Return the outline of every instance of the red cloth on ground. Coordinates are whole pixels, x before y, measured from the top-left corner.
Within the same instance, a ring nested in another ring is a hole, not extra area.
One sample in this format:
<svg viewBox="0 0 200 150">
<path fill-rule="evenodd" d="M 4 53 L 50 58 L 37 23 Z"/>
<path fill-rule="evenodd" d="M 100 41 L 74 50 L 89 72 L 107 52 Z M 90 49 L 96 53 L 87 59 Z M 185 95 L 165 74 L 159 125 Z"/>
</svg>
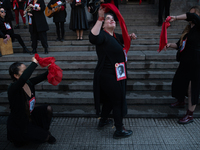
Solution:
<svg viewBox="0 0 200 150">
<path fill-rule="evenodd" d="M 168 43 L 167 38 L 167 29 L 170 25 L 169 20 L 170 22 L 171 18 L 169 15 L 165 21 L 164 23 L 163 21 L 161 33 L 160 35 L 160 39 L 159 48 L 157 51 L 160 52 L 167 44 Z"/>
<path fill-rule="evenodd" d="M 112 10 L 116 15 L 119 21 L 122 32 L 122 34 L 124 42 L 124 46 L 123 50 L 127 51 L 126 52 L 126 54 L 127 54 L 130 47 L 130 44 L 131 40 L 129 35 L 127 29 L 124 19 L 120 13 L 117 7 L 114 5 L 110 3 L 105 3 L 107 4 L 101 4 L 102 7 L 107 9 L 105 9 L 105 12 L 109 12 L 107 11 Z"/>
<path fill-rule="evenodd" d="M 39 56 L 36 52 L 35 57 L 40 65 L 41 67 L 45 67 L 49 65 L 50 64 L 51 64 L 48 68 L 49 73 L 48 74 L 47 78 L 49 83 L 55 86 L 59 84 L 61 82 L 63 74 L 62 73 L 62 69 L 58 66 L 55 64 L 55 58 L 53 57 L 49 57 L 43 58 L 39 57 Z"/>
</svg>

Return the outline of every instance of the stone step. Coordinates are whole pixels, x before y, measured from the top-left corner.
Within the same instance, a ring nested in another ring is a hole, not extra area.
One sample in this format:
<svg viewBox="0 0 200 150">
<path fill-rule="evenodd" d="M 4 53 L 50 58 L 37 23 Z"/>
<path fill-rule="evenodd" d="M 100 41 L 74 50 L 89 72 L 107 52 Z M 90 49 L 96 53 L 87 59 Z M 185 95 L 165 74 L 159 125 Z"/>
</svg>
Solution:
<svg viewBox="0 0 200 150">
<path fill-rule="evenodd" d="M 91 91 L 36 91 L 36 102 L 39 104 L 45 104 L 45 103 L 61 105 L 93 105 L 94 103 L 93 96 L 93 92 Z M 129 105 L 136 105 L 145 104 L 143 105 L 150 104 L 168 104 L 174 101 L 174 98 L 171 97 L 171 91 L 127 91 L 126 97 L 128 106 Z M 0 94 L 0 103 L 8 103 L 7 95 L 7 91 L 2 91 Z"/>
<path fill-rule="evenodd" d="M 173 70 L 167 70 L 164 69 L 160 70 L 155 70 L 157 71 L 151 70 L 144 70 L 138 71 L 139 70 L 131 71 L 133 70 L 128 70 L 128 75 L 129 79 L 137 80 L 140 79 L 158 79 L 156 80 L 165 79 L 172 79 L 175 73 L 175 69 Z M 93 78 L 94 70 L 82 70 L 76 71 L 78 70 L 71 71 L 71 70 L 69 71 L 63 71 L 63 79 L 70 80 L 74 80 L 87 79 L 92 80 Z M 0 78 L 1 80 L 10 79 L 10 77 L 8 73 L 8 70 L 0 70 Z M 44 72 L 45 71 L 35 70 L 33 74 L 33 76 L 35 76 Z"/>
<path fill-rule="evenodd" d="M 128 54 L 128 61 L 132 61 L 130 60 L 137 61 L 160 61 L 175 61 L 176 50 L 170 50 L 164 51 L 164 50 L 159 53 L 158 54 L 157 50 L 153 50 L 155 51 L 129 51 Z M 58 61 L 92 61 L 97 60 L 97 56 L 95 51 L 81 51 L 79 52 L 71 50 L 70 52 L 67 52 L 66 49 L 65 50 L 66 52 L 50 52 L 48 55 L 44 54 L 38 53 L 40 57 L 56 57 L 54 58 Z M 15 53 L 11 55 L 5 55 L 1 57 L 0 58 L 0 62 L 13 62 L 15 61 L 28 62 L 26 61 L 30 62 L 32 57 L 35 56 L 25 53 Z"/>
<path fill-rule="evenodd" d="M 46 81 L 43 82 L 35 86 L 35 89 L 38 91 L 92 91 L 93 89 L 93 80 L 62 80 L 59 86 L 53 86 L 49 83 Z M 132 80 L 127 80 L 127 91 L 152 91 L 156 90 L 157 91 L 167 91 L 171 90 L 171 84 L 172 80 Z M 0 90 L 4 90 L 8 88 L 8 87 L 12 81 L 10 80 L 2 80 L 0 84 Z"/>
<path fill-rule="evenodd" d="M 128 61 L 127 64 L 128 70 L 148 69 L 164 69 L 162 68 L 169 69 L 176 69 L 178 66 L 178 62 L 172 61 L 163 62 L 157 61 Z M 97 61 L 75 61 L 77 60 L 71 61 L 67 61 L 67 60 L 65 61 L 56 61 L 56 64 L 63 70 L 80 70 L 78 69 L 85 70 L 90 70 L 95 68 L 97 64 Z M 14 62 L 1 62 L 0 70 L 5 70 L 9 68 L 9 66 Z M 38 70 L 45 69 L 39 66 L 35 69 Z M 27 66 L 31 63 L 29 62 L 25 62 L 23 63 Z"/>
<path fill-rule="evenodd" d="M 124 117 L 131 118 L 144 118 L 142 117 L 149 118 L 180 118 L 184 116 L 186 112 L 186 108 L 188 107 L 178 109 L 176 108 L 170 108 L 168 103 L 168 105 L 128 105 L 128 114 Z M 54 116 L 65 117 L 98 117 L 96 116 L 96 112 L 94 106 L 95 105 L 53 105 L 51 104 L 52 107 L 54 112 Z M 9 106 L 8 104 L 2 104 L 0 107 L 0 115 L 3 116 L 8 116 L 10 111 Z M 197 107 L 193 116 L 196 118 L 196 117 L 200 117 L 200 109 Z M 36 104 L 37 106 L 37 101 Z"/>
</svg>

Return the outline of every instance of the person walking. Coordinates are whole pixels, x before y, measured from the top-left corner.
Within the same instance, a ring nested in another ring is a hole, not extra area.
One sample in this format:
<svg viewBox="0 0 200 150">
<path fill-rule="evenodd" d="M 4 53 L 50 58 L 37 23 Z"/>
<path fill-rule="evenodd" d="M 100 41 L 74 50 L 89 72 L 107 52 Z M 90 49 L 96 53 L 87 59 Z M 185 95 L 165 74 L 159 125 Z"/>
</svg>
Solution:
<svg viewBox="0 0 200 150">
<path fill-rule="evenodd" d="M 103 103 L 101 114 L 101 118 L 97 127 L 101 128 L 107 125 L 112 123 L 112 120 L 107 118 L 113 109 L 113 114 L 116 130 L 114 133 L 113 138 L 124 138 L 130 136 L 133 132 L 130 130 L 126 130 L 123 126 L 123 117 L 127 114 L 126 93 L 126 76 L 122 76 L 117 74 L 118 72 L 116 68 L 123 64 L 124 71 L 127 75 L 127 69 L 126 64 L 125 55 L 123 51 L 123 39 L 122 35 L 115 33 L 114 30 L 116 27 L 116 22 L 114 21 L 114 17 L 110 14 L 104 14 L 104 9 L 100 8 L 98 14 L 99 17 L 96 23 L 92 29 L 89 35 L 89 40 L 92 44 L 96 45 L 96 51 L 98 58 L 98 62 L 94 72 L 93 86 L 93 90 L 95 103 L 96 114 L 99 115 L 100 111 L 100 103 Z M 137 39 L 134 33 L 129 36 L 133 39 Z M 103 27 L 103 30 L 100 29 Z"/>
<path fill-rule="evenodd" d="M 171 47 L 172 48 L 179 49 L 179 57 L 180 62 L 173 79 L 172 86 L 172 97 L 175 97 L 178 101 L 170 105 L 172 108 L 177 107 L 184 107 L 185 104 L 184 99 L 185 101 L 185 96 L 188 96 L 188 109 L 186 114 L 183 118 L 179 119 L 178 123 L 183 124 L 185 124 L 193 122 L 193 112 L 194 112 L 199 99 L 200 81 L 200 6 L 195 6 L 190 9 L 190 11 L 185 14 L 180 15 L 176 16 L 171 16 L 171 18 L 170 22 L 176 21 L 179 20 L 185 20 L 189 22 L 189 23 L 184 30 L 179 41 L 176 43 L 168 43 L 166 47 L 167 48 Z"/>
</svg>

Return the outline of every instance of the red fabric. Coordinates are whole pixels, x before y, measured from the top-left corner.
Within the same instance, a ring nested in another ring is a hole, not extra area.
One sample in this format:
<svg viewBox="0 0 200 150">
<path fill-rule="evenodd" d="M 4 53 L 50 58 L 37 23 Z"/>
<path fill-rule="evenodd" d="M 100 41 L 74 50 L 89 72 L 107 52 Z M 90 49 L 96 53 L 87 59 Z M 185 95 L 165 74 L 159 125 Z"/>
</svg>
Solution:
<svg viewBox="0 0 200 150">
<path fill-rule="evenodd" d="M 17 0 L 13 0 L 13 10 L 16 3 L 16 8 L 20 8 L 19 7 Z"/>
<path fill-rule="evenodd" d="M 49 65 L 50 64 L 51 64 L 48 68 L 49 73 L 48 74 L 47 78 L 49 83 L 55 86 L 59 84 L 61 82 L 63 74 L 62 73 L 62 69 L 58 66 L 55 64 L 55 58 L 53 57 L 49 57 L 43 58 L 39 57 L 39 56 L 36 52 L 35 57 L 40 65 L 41 67 L 45 67 Z"/>
<path fill-rule="evenodd" d="M 139 4 L 143 3 L 142 2 L 142 0 L 140 0 Z"/>
<path fill-rule="evenodd" d="M 120 13 L 117 7 L 114 5 L 110 3 L 105 3 L 107 4 L 101 4 L 102 7 L 107 9 L 105 9 L 105 12 L 109 12 L 107 11 L 112 10 L 116 15 L 119 21 L 122 32 L 122 34 L 124 42 L 124 46 L 123 50 L 127 51 L 126 52 L 126 54 L 127 54 L 130 47 L 131 40 L 129 35 L 127 29 L 124 19 Z"/>
<path fill-rule="evenodd" d="M 169 15 L 165 21 L 164 23 L 163 21 L 161 33 L 160 35 L 160 39 L 159 48 L 157 51 L 160 52 L 167 44 L 168 43 L 167 38 L 167 29 L 170 25 L 169 20 L 170 22 L 171 18 Z"/>
<path fill-rule="evenodd" d="M 25 11 L 16 9 L 15 10 L 14 9 L 15 13 L 16 24 L 19 24 L 19 12 L 20 14 L 24 24 L 26 23 L 26 17 L 23 17 L 24 14 L 22 13 Z"/>
<path fill-rule="evenodd" d="M 66 8 L 64 6 L 61 6 L 61 11 L 62 11 Z"/>
</svg>

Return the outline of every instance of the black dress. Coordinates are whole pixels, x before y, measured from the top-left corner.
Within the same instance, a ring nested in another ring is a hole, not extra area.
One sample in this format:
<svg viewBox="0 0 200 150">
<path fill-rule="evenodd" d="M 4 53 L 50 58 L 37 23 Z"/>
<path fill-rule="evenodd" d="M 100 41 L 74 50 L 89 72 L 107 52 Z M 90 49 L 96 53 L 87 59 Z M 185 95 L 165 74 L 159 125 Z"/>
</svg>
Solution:
<svg viewBox="0 0 200 150">
<path fill-rule="evenodd" d="M 8 140 L 13 141 L 15 145 L 22 143 L 30 141 L 34 141 L 45 142 L 49 134 L 49 129 L 51 118 L 48 117 L 47 110 L 47 105 L 43 106 L 35 107 L 33 111 L 30 114 L 30 110 L 29 106 L 28 101 L 34 97 L 35 97 L 35 90 L 34 85 L 35 85 L 41 82 L 46 79 L 47 79 L 48 71 L 36 77 L 29 79 L 32 73 L 37 66 L 37 64 L 32 62 L 23 73 L 18 80 L 13 83 L 9 86 L 7 91 L 10 108 L 11 111 L 7 121 L 7 136 Z M 22 87 L 23 87 L 25 83 L 27 83 L 30 89 L 32 94 L 30 98 L 28 96 L 24 91 Z M 36 98 L 36 103 L 37 101 L 37 96 Z"/>
<path fill-rule="evenodd" d="M 71 11 L 70 24 L 69 29 L 74 31 L 77 30 L 87 30 L 89 28 L 88 23 L 88 22 L 85 10 L 86 0 L 81 0 L 81 5 L 75 6 L 76 2 L 76 0 L 73 0 L 72 4 L 70 4 L 71 6 Z"/>
<path fill-rule="evenodd" d="M 117 80 L 115 72 L 115 64 L 118 63 L 124 62 L 126 66 L 125 59 L 125 58 L 123 50 L 123 40 L 122 35 L 116 34 L 116 36 L 118 40 L 106 32 L 104 31 L 100 31 L 99 35 L 95 36 L 90 31 L 89 39 L 91 43 L 96 45 L 96 51 L 98 58 L 98 63 L 95 69 L 94 73 L 93 88 L 94 97 L 96 113 L 98 116 L 100 112 L 100 103 L 103 103 L 102 111 L 101 116 L 103 118 L 107 118 L 112 109 L 113 111 L 114 119 L 117 130 L 121 130 L 123 125 L 122 121 L 123 117 L 127 114 L 126 93 L 126 79 L 118 81 Z M 127 70 L 126 73 L 127 75 Z"/>
<path fill-rule="evenodd" d="M 181 52 L 180 63 L 178 68 L 173 79 L 172 86 L 172 97 L 174 97 L 180 101 L 184 101 L 184 99 L 187 94 L 189 83 L 191 80 L 191 87 L 192 101 L 192 105 L 194 105 L 198 104 L 199 97 L 200 83 L 200 17 L 197 15 L 193 13 L 186 13 L 187 17 L 187 21 L 191 21 L 196 25 L 192 28 L 191 28 L 189 32 L 184 38 L 185 39 L 187 38 L 185 49 Z M 180 44 L 180 39 L 177 44 L 178 48 Z"/>
</svg>

